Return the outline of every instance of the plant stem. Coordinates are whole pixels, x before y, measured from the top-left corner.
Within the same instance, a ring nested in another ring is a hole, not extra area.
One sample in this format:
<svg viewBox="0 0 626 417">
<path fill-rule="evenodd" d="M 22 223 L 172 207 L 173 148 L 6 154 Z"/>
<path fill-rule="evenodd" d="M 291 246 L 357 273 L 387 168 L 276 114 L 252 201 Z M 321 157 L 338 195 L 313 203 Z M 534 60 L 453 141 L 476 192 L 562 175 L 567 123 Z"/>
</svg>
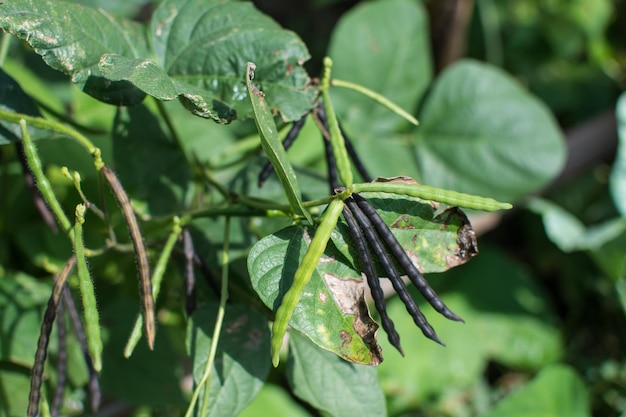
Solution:
<svg viewBox="0 0 626 417">
<path fill-rule="evenodd" d="M 331 79 L 331 85 L 334 86 L 346 88 L 354 90 L 372 99 L 383 106 L 407 120 L 411 123 L 415 125 L 419 124 L 418 120 L 412 115 L 385 97 L 363 86 L 346 81 L 335 79 Z"/>
<path fill-rule="evenodd" d="M 40 129 L 47 130 L 67 136 L 74 140 L 82 146 L 93 156 L 99 156 L 98 150 L 90 140 L 75 130 L 60 123 L 46 119 L 0 109 L 0 120 L 4 120 L 11 123 L 20 123 L 21 119 L 31 126 Z"/>
<path fill-rule="evenodd" d="M 221 288 L 220 300 L 209 353 L 203 375 L 194 392 L 188 408 L 185 417 L 191 417 L 201 390 L 205 389 L 200 416 L 205 416 L 207 411 L 210 385 L 209 383 L 211 374 L 217 351 L 217 348 L 225 314 L 226 306 L 226 302 L 228 298 L 228 266 L 229 258 L 228 254 L 229 248 L 230 222 L 230 217 L 226 217 L 222 258 L 222 265 Z"/>
</svg>

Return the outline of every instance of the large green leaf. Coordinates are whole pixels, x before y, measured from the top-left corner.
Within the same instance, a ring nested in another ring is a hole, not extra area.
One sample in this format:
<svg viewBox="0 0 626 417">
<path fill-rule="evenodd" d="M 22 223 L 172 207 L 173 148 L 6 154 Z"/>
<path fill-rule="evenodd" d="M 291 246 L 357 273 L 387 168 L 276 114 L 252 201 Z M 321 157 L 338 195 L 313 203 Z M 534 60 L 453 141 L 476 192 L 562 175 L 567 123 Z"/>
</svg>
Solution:
<svg viewBox="0 0 626 417">
<path fill-rule="evenodd" d="M 432 72 L 428 39 L 428 27 L 426 15 L 419 2 L 407 0 L 392 0 L 361 3 L 342 17 L 333 32 L 328 53 L 333 60 L 332 77 L 363 85 L 383 95 L 408 111 L 413 111 L 430 81 Z M 370 99 L 358 93 L 340 88 L 332 88 L 332 97 L 341 120 L 350 126 L 357 139 L 388 141 L 376 135 L 382 131 L 388 131 L 406 122 L 398 116 Z"/>
<path fill-rule="evenodd" d="M 129 105 L 139 103 L 147 93 L 161 100 L 171 100 L 177 97 L 194 114 L 224 123 L 251 115 L 244 77 L 247 61 L 255 61 L 258 66 L 257 78 L 272 108 L 280 112 L 285 120 L 295 120 L 312 107 L 316 92 L 301 65 L 310 57 L 306 47 L 294 33 L 284 30 L 272 20 L 255 9 L 251 3 L 210 0 L 166 0 L 154 12 L 148 32 L 142 24 L 113 16 L 102 10 L 55 0 L 26 0 L 18 3 L 5 3 L 0 10 L 0 27 L 26 40 L 51 67 L 71 75 L 84 91 L 105 102 L 120 105 Z"/>
<path fill-rule="evenodd" d="M 268 325 L 262 314 L 245 306 L 229 304 L 226 309 L 226 313 L 209 384 L 209 391 L 207 414 L 200 417 L 215 416 L 224 417 L 235 416 L 251 402 L 262 387 L 269 372 L 270 364 L 270 338 Z M 202 378 L 211 344 L 217 311 L 217 304 L 208 304 L 199 307 L 193 315 L 188 328 L 187 346 L 193 361 L 193 376 L 196 383 Z M 200 399 L 205 396 L 201 392 Z"/>
<path fill-rule="evenodd" d="M 371 319 L 363 299 L 364 283 L 359 272 L 355 267 L 354 255 L 350 248 L 349 233 L 341 222 L 339 227 L 334 231 L 331 240 L 310 281 L 303 291 L 301 299 L 289 323 L 292 327 L 308 336 L 314 343 L 352 362 L 376 365 L 382 358 L 374 335 L 378 326 Z M 374 193 L 364 193 L 381 215 L 410 256 L 424 272 L 442 271 L 467 261 L 471 256 L 461 253 L 468 250 L 465 246 L 465 235 L 471 232 L 462 215 L 454 209 L 437 215 L 429 202 L 417 202 L 412 199 L 382 197 Z M 291 285 L 294 274 L 306 250 L 313 232 L 312 228 L 290 227 L 263 238 L 253 246 L 248 258 L 248 269 L 253 287 L 267 306 L 275 310 Z M 423 242 L 426 237 L 430 239 L 427 243 Z"/>
<path fill-rule="evenodd" d="M 525 91 L 511 78 L 499 69 L 473 61 L 465 60 L 457 63 L 445 70 L 436 81 L 420 115 L 421 124 L 414 137 L 415 154 L 423 182 L 430 185 L 491 197 L 505 201 L 511 201 L 544 185 L 559 173 L 565 158 L 565 148 L 561 132 L 547 108 L 540 102 Z"/>
<path fill-rule="evenodd" d="M 151 38 L 158 64 L 175 80 L 200 88 L 233 107 L 239 118 L 250 116 L 251 112 L 246 92 L 245 77 L 247 61 L 257 64 L 256 80 L 271 107 L 279 110 L 285 120 L 295 120 L 311 108 L 317 90 L 310 88 L 308 75 L 301 66 L 310 57 L 306 46 L 294 33 L 284 30 L 275 22 L 255 9 L 252 3 L 197 0 L 165 0 L 156 11 L 151 22 Z"/>
<path fill-rule="evenodd" d="M 613 166 L 610 179 L 610 183 L 611 193 L 616 206 L 623 217 L 626 217 L 626 93 L 623 93 L 617 103 L 616 110 L 616 115 L 618 123 L 618 134 L 619 142 L 617 154 Z"/>
<path fill-rule="evenodd" d="M 70 75 L 75 82 L 87 93 L 107 103 L 131 105 L 141 101 L 145 94 L 126 81 L 112 83 L 104 78 L 98 67 L 101 56 L 106 53 L 113 53 L 128 57 L 136 58 L 149 56 L 147 39 L 144 28 L 140 24 L 124 19 L 116 18 L 101 9 L 94 9 L 80 5 L 62 1 L 46 0 L 23 0 L 18 2 L 5 2 L 0 9 L 0 28 L 27 41 L 49 66 Z"/>
<path fill-rule="evenodd" d="M 582 379 L 572 368 L 562 365 L 553 365 L 544 369 L 526 386 L 503 400 L 482 417 L 585 417 L 590 416 L 589 394 Z"/>
<path fill-rule="evenodd" d="M 294 332 L 290 337 L 289 348 L 289 360 L 287 364 L 287 377 L 295 395 L 322 412 L 326 415 L 338 417 L 383 417 L 387 415 L 385 400 L 375 369 L 349 363 L 330 353 L 319 349 L 306 338 Z"/>
</svg>

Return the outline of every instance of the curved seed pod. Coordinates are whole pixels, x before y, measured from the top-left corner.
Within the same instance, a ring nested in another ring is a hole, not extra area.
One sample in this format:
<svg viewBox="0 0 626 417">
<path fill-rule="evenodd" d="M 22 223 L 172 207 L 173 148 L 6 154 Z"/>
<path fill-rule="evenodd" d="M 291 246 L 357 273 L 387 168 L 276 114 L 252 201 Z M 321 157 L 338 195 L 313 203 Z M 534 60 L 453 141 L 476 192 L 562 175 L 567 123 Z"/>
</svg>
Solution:
<svg viewBox="0 0 626 417">
<path fill-rule="evenodd" d="M 108 166 L 102 166 L 101 171 L 113 194 L 121 208 L 127 226 L 129 230 L 137 261 L 140 289 L 140 294 L 142 302 L 142 308 L 144 316 L 144 329 L 146 334 L 148 345 L 151 350 L 154 348 L 154 341 L 156 330 L 154 306 L 154 302 L 150 272 L 149 261 L 139 226 L 131 205 L 130 200 L 115 173 Z"/>
<path fill-rule="evenodd" d="M 411 297 L 406 287 L 389 256 L 386 252 L 379 236 L 368 218 L 355 202 L 350 198 L 345 201 L 354 214 L 357 221 L 360 225 L 367 239 L 369 245 L 378 259 L 398 295 L 404 304 L 409 313 L 418 327 L 426 337 L 444 346 L 446 345 L 440 340 L 435 331 L 429 323 L 415 302 Z"/>
<path fill-rule="evenodd" d="M 293 124 L 282 143 L 284 149 L 288 150 L 297 138 L 305 123 L 308 113 L 307 113 Z M 258 184 L 259 188 L 261 187 L 273 171 L 273 165 L 268 161 L 263 167 L 259 175 L 258 180 Z"/>
<path fill-rule="evenodd" d="M 39 404 L 41 396 L 41 388 L 43 381 L 43 375 L 50 335 L 57 312 L 61 296 L 62 296 L 66 281 L 76 262 L 76 257 L 72 255 L 66 263 L 64 267 L 55 280 L 54 287 L 45 312 L 37 347 L 32 373 L 28 407 L 27 412 L 27 417 L 34 417 L 38 416 L 39 410 Z"/>
<path fill-rule="evenodd" d="M 275 320 L 272 327 L 271 348 L 272 346 L 272 361 L 275 368 L 279 362 L 279 351 L 290 319 L 300 299 L 301 295 L 303 289 L 310 280 L 319 260 L 327 246 L 327 243 L 342 211 L 344 204 L 341 199 L 337 198 L 331 201 L 321 218 L 321 222 L 317 229 L 305 254 L 299 266 L 294 275 L 293 283 L 290 288 L 285 294 L 280 305 L 277 310 Z"/>
<path fill-rule="evenodd" d="M 388 249 L 414 285 L 415 285 L 428 302 L 432 305 L 434 309 L 447 318 L 451 320 L 463 322 L 463 319 L 454 313 L 444 304 L 431 287 L 406 253 L 389 228 L 368 201 L 357 194 L 353 194 L 354 201 L 367 217 L 376 230 Z"/>
<path fill-rule="evenodd" d="M 83 204 L 78 204 L 76 208 L 76 220 L 74 228 L 75 236 L 75 252 L 81 297 L 83 305 L 86 335 L 88 348 L 93 361 L 94 369 L 99 372 L 102 366 L 101 357 L 103 347 L 101 338 L 99 314 L 96 301 L 94 286 L 89 271 L 84 251 L 82 225 L 84 221 L 84 214 L 86 209 Z"/>
<path fill-rule="evenodd" d="M 173 220 L 173 224 L 172 229 L 164 246 L 154 269 L 151 280 L 152 286 L 152 295 L 153 299 L 158 299 L 161 283 L 170 257 L 175 244 L 182 231 L 179 218 L 176 215 Z M 124 349 L 124 355 L 127 359 L 131 356 L 135 348 L 141 337 L 141 327 L 143 323 L 143 316 L 138 314 L 128 340 Z"/>
<path fill-rule="evenodd" d="M 348 225 L 350 234 L 358 256 L 361 271 L 365 274 L 372 296 L 375 306 L 380 315 L 383 328 L 387 334 L 389 342 L 403 355 L 404 355 L 400 342 L 400 337 L 396 330 L 393 322 L 387 312 L 385 298 L 369 251 L 368 250 L 365 238 L 361 229 L 350 209 L 350 204 L 345 204 L 343 211 L 343 215 Z"/>
</svg>

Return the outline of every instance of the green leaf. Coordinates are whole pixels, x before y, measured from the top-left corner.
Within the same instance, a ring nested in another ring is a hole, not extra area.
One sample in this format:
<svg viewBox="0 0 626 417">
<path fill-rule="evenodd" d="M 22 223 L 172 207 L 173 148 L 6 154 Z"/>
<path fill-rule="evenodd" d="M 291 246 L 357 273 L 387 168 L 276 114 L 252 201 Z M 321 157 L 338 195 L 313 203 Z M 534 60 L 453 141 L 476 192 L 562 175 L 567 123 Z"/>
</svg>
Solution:
<svg viewBox="0 0 626 417">
<path fill-rule="evenodd" d="M 622 93 L 617 103 L 616 110 L 616 115 L 618 123 L 618 135 L 619 143 L 617 153 L 614 161 L 610 178 L 610 188 L 613 199 L 618 210 L 623 217 L 626 217 L 626 93 Z"/>
<path fill-rule="evenodd" d="M 40 117 L 41 115 L 34 101 L 22 89 L 18 83 L 0 68 L 0 110 L 23 114 L 31 116 Z M 10 123 L 0 120 L 0 145 L 21 141 L 21 129 L 19 125 L 15 123 Z M 28 128 L 33 140 L 51 136 L 50 133 L 29 126 Z"/>
<path fill-rule="evenodd" d="M 182 359 L 170 341 L 172 329 L 163 324 L 159 325 L 159 330 L 156 334 L 154 351 L 149 350 L 146 343 L 139 343 L 135 349 L 135 353 L 129 358 L 123 357 L 123 350 L 134 323 L 133 318 L 137 316 L 139 307 L 136 300 L 112 298 L 112 302 L 102 308 L 101 314 L 102 322 L 105 327 L 105 344 L 103 352 L 103 367 L 100 379 L 103 391 L 119 400 L 135 405 L 160 407 L 171 406 L 184 406 L 185 402 L 178 380 L 183 371 L 180 364 Z"/>
<path fill-rule="evenodd" d="M 302 63 L 309 59 L 309 53 L 304 44 L 294 33 L 284 30 L 275 22 L 255 9 L 252 3 L 197 0 L 166 0 L 156 10 L 151 21 L 151 36 L 156 62 L 174 79 L 180 83 L 191 87 L 189 94 L 181 98 L 195 113 L 204 107 L 210 108 L 216 104 L 210 100 L 211 96 L 234 109 L 238 118 L 251 117 L 251 110 L 245 85 L 246 64 L 250 61 L 257 63 L 257 83 L 266 95 L 271 108 L 279 111 L 285 120 L 297 120 L 313 106 L 316 90 L 309 85 L 309 77 L 302 67 Z"/>
<path fill-rule="evenodd" d="M 287 366 L 287 377 L 295 395 L 322 412 L 326 415 L 338 417 L 383 417 L 387 415 L 385 400 L 375 369 L 349 363 L 330 353 L 319 349 L 303 336 L 297 333 L 291 333 L 289 347 L 289 360 Z"/>
<path fill-rule="evenodd" d="M 278 136 L 278 131 L 272 115 L 265 98 L 265 94 L 259 90 L 254 86 L 252 81 L 255 75 L 255 65 L 249 62 L 246 74 L 246 85 L 254 113 L 254 117 L 261 140 L 261 144 L 266 155 L 272 164 L 286 195 L 292 210 L 294 214 L 304 216 L 311 225 L 313 222 L 310 214 L 302 205 L 300 188 L 294 171 L 289 161 L 284 148 Z"/>
<path fill-rule="evenodd" d="M 68 74 L 87 93 L 105 102 L 118 105 L 130 105 L 140 103 L 147 93 L 161 100 L 170 100 L 177 97 L 192 113 L 223 123 L 251 116 L 244 75 L 247 61 L 254 61 L 259 65 L 258 80 L 272 108 L 280 112 L 285 120 L 295 120 L 311 108 L 317 93 L 302 65 L 309 57 L 306 46 L 294 33 L 284 30 L 271 19 L 261 13 L 250 3 L 209 0 L 166 0 L 154 12 L 148 32 L 142 24 L 112 16 L 106 11 L 55 0 L 26 0 L 3 4 L 0 24 L 1 28 L 27 41 L 50 67 Z"/>
<path fill-rule="evenodd" d="M 565 159 L 565 148 L 562 135 L 553 117 L 544 105 L 525 91 L 509 76 L 495 67 L 468 60 L 464 60 L 452 65 L 439 76 L 427 98 L 420 116 L 420 125 L 414 138 L 414 146 L 420 177 L 425 184 L 494 198 L 504 201 L 512 201 L 544 185 L 559 173 Z"/>
<path fill-rule="evenodd" d="M 361 193 L 370 202 L 393 233 L 413 261 L 422 273 L 441 272 L 465 263 L 478 253 L 474 232 L 465 214 L 457 208 L 449 208 L 441 212 L 436 212 L 436 206 L 427 201 L 380 193 Z"/>
<path fill-rule="evenodd" d="M 333 31 L 328 54 L 333 60 L 333 78 L 341 79 L 362 85 L 382 95 L 409 112 L 413 111 L 431 79 L 432 73 L 427 18 L 422 6 L 419 2 L 407 0 L 394 0 L 361 3 L 343 16 Z M 378 133 L 406 124 L 404 120 L 379 104 L 356 92 L 338 88 L 332 88 L 332 95 L 340 120 L 350 127 L 358 138 L 367 137 L 386 142 L 386 138 L 378 137 Z"/>
<path fill-rule="evenodd" d="M 228 304 L 211 377 L 208 383 L 210 388 L 208 411 L 206 416 L 217 416 L 224 417 L 235 416 L 249 404 L 262 387 L 270 369 L 270 338 L 268 324 L 262 314 L 245 306 Z M 208 304 L 199 307 L 192 316 L 188 329 L 187 340 L 187 347 L 193 361 L 193 375 L 196 383 L 201 379 L 206 363 L 211 344 L 217 310 L 217 304 Z M 199 398 L 204 398 L 202 392 Z"/>
<path fill-rule="evenodd" d="M 544 369 L 525 387 L 507 397 L 494 407 L 490 412 L 486 413 L 481 417 L 586 417 L 591 415 L 590 410 L 589 395 L 584 382 L 578 374 L 570 367 L 563 365 L 553 365 Z"/>
<path fill-rule="evenodd" d="M 27 41 L 30 45 L 45 61 L 52 68 L 70 75 L 83 91 L 107 103 L 128 105 L 135 104 L 143 100 L 145 94 L 126 81 L 114 82 L 104 79 L 98 67 L 100 57 L 104 54 L 111 53 L 128 57 L 136 58 L 149 56 L 147 39 L 144 28 L 140 24 L 124 19 L 116 18 L 101 9 L 94 9 L 80 5 L 62 1 L 46 0 L 25 0 L 17 2 L 7 2 L 3 4 L 0 16 L 0 28 Z"/>
<path fill-rule="evenodd" d="M 113 138 L 113 154 L 116 171 L 128 194 L 132 196 L 134 205 L 142 215 L 161 216 L 177 212 L 184 208 L 191 191 L 191 173 L 185 157 L 176 145 L 161 129 L 157 118 L 144 105 L 127 108 L 119 108 L 115 119 Z"/>
<path fill-rule="evenodd" d="M 299 302 L 289 322 L 293 328 L 303 333 L 319 346 L 336 354 L 347 360 L 357 363 L 377 365 L 382 359 L 374 336 L 378 326 L 370 317 L 364 297 L 364 284 L 361 277 L 337 250 L 328 245 L 309 282 L 304 288 Z M 264 303 L 273 310 L 277 310 L 284 295 L 291 286 L 295 272 L 303 258 L 309 243 L 312 229 L 293 226 L 265 237 L 253 246 L 248 257 L 248 269 L 252 285 Z"/>
</svg>

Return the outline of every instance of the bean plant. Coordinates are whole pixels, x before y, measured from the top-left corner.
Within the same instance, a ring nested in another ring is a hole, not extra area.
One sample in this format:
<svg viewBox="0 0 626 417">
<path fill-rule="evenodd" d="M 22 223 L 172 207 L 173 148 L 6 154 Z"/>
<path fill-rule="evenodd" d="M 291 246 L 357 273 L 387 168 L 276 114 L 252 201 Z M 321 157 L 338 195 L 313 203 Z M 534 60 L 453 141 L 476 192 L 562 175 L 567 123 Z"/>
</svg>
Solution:
<svg viewBox="0 0 626 417">
<path fill-rule="evenodd" d="M 381 416 L 400 412 L 439 389 L 442 380 L 421 372 L 417 391 L 409 389 L 386 401 L 383 394 L 394 391 L 386 372 L 406 381 L 403 369 L 417 362 L 436 367 L 442 357 L 467 348 L 467 335 L 484 331 L 479 314 L 460 298 L 463 277 L 441 279 L 437 274 L 481 258 L 471 220 L 483 212 L 509 210 L 513 202 L 551 181 L 564 162 L 564 148 L 560 133 L 548 110 L 499 68 L 464 59 L 433 78 L 427 40 L 427 21 L 420 2 L 409 0 L 376 1 L 363 4 L 346 14 L 335 29 L 322 67 L 315 74 L 304 68 L 310 53 L 302 40 L 247 2 L 216 0 L 164 0 L 153 5 L 149 19 L 135 20 L 108 3 L 52 0 L 7 0 L 0 4 L 0 26 L 3 30 L 0 81 L 0 149 L 10 162 L 3 169 L 3 234 L 12 240 L 2 243 L 0 302 L 5 311 L 0 331 L 0 360 L 14 367 L 0 370 L 0 415 L 74 415 L 93 412 L 112 398 L 170 415 L 230 416 L 254 412 L 253 400 L 288 392 L 310 411 L 293 404 L 289 415 Z M 557 361 L 561 346 L 545 328 L 546 306 L 509 303 L 508 309 L 530 325 L 513 343 L 533 343 L 539 350 L 512 351 L 504 333 L 470 362 L 437 371 L 463 385 L 491 356 L 521 366 L 537 367 Z M 536 384 L 580 383 L 568 368 L 556 366 Z"/>
</svg>

